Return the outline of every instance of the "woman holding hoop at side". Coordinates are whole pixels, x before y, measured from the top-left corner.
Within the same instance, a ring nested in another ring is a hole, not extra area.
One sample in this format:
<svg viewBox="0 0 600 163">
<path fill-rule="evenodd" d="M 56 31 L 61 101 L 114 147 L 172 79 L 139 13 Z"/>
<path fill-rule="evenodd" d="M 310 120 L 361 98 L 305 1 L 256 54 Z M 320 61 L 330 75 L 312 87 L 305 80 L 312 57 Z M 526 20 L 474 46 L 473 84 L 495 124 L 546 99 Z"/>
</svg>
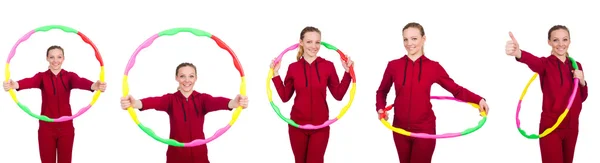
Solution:
<svg viewBox="0 0 600 163">
<path fill-rule="evenodd" d="M 543 138 L 539 139 L 542 161 L 544 163 L 572 163 L 573 161 L 578 134 L 579 116 L 582 109 L 582 103 L 587 99 L 588 93 L 587 83 L 584 78 L 582 65 L 578 62 L 576 63 L 580 70 L 574 70 L 571 62 L 568 58 L 568 50 L 570 43 L 570 33 L 567 27 L 562 25 L 557 25 L 550 28 L 548 32 L 548 43 L 551 47 L 551 54 L 546 57 L 537 57 L 526 51 L 521 50 L 517 41 L 511 32 L 509 33 L 511 40 L 507 41 L 506 46 L 506 54 L 514 57 L 518 62 L 523 63 L 528 66 L 530 70 L 538 74 L 543 94 L 543 98 L 541 118 L 539 126 L 539 132 L 541 133 L 546 129 L 552 127 L 560 115 L 568 105 L 570 95 L 575 84 L 580 85 L 569 112 L 557 129 Z M 573 78 L 579 78 L 579 83 L 573 83 Z"/>
<path fill-rule="evenodd" d="M 436 83 L 451 93 L 456 98 L 462 101 L 479 104 L 481 110 L 488 112 L 488 106 L 485 99 L 454 82 L 447 73 L 443 67 L 439 63 L 428 58 L 424 55 L 423 48 L 426 38 L 423 26 L 418 23 L 407 23 L 403 29 L 403 34 L 404 46 L 408 54 L 398 59 L 393 60 L 389 62 L 383 76 L 380 86 L 376 93 L 376 110 L 381 114 L 386 106 L 386 98 L 393 84 L 394 85 L 396 94 L 394 102 L 394 115 L 393 126 L 403 128 L 409 131 L 431 134 L 436 134 L 436 119 L 430 101 L 430 94 L 432 85 Z M 393 137 L 400 163 L 430 163 L 436 146 L 436 139 L 425 139 L 409 137 L 393 132 Z"/>
</svg>

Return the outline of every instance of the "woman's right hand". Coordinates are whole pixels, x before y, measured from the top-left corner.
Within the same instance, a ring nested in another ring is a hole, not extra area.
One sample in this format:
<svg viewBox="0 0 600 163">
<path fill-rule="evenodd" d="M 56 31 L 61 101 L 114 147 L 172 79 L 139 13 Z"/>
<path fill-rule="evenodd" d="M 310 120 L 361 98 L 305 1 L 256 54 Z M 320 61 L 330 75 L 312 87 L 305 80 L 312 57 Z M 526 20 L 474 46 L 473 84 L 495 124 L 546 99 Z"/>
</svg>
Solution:
<svg viewBox="0 0 600 163">
<path fill-rule="evenodd" d="M 121 102 L 121 106 L 123 110 L 127 110 L 129 107 L 133 107 L 135 103 L 135 101 L 136 101 L 134 97 L 130 95 L 126 96 L 128 97 L 121 97 L 120 104 Z"/>
<path fill-rule="evenodd" d="M 512 32 L 509 32 L 509 37 L 510 35 L 511 40 L 507 41 L 505 49 L 505 51 L 507 55 L 519 58 L 521 57 L 521 51 L 519 45 L 517 41 L 513 35 Z"/>
<path fill-rule="evenodd" d="M 275 65 L 275 60 L 278 58 L 274 58 L 271 63 L 270 66 L 271 69 L 272 67 L 274 74 L 278 74 L 278 72 L 280 68 L 281 62 L 279 62 L 276 64 Z M 272 76 L 276 76 L 278 75 L 274 75 Z"/>
<path fill-rule="evenodd" d="M 384 112 L 382 109 L 379 109 L 378 112 L 378 119 L 381 119 L 381 114 L 383 114 Z M 389 119 L 388 115 L 389 117 L 389 113 L 385 112 L 385 114 L 385 116 L 383 118 L 387 121 Z"/>
<path fill-rule="evenodd" d="M 12 80 L 7 80 L 9 81 L 4 81 L 3 83 L 3 87 L 4 91 L 9 91 L 11 89 L 17 89 L 18 87 L 18 83 Z"/>
</svg>

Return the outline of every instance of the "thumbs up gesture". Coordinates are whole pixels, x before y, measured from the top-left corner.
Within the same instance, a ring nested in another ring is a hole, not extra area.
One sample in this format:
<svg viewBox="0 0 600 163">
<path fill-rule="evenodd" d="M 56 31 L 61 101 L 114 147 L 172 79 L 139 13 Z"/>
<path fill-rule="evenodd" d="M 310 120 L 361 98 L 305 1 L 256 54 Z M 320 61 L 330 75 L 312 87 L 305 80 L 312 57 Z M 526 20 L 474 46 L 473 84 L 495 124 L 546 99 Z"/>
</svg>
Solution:
<svg viewBox="0 0 600 163">
<path fill-rule="evenodd" d="M 521 51 L 519 47 L 519 45 L 517 41 L 513 35 L 512 32 L 509 32 L 509 37 L 510 35 L 511 40 L 507 41 L 505 49 L 506 54 L 510 56 L 515 56 L 513 57 L 520 58 L 521 56 Z"/>
</svg>

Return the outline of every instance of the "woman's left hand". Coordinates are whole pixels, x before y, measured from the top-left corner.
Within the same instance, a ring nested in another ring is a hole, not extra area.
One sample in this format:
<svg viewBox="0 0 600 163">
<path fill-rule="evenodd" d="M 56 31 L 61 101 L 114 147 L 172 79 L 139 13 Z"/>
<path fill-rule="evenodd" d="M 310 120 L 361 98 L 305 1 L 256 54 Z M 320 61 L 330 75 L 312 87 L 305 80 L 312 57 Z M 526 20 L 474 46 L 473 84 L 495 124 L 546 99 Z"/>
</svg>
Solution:
<svg viewBox="0 0 600 163">
<path fill-rule="evenodd" d="M 243 96 L 238 94 L 236 97 L 229 102 L 229 108 L 235 109 L 236 108 L 241 106 L 244 109 L 248 107 L 248 98 L 247 96 Z"/>
<path fill-rule="evenodd" d="M 481 99 L 479 103 L 480 109 L 479 107 L 480 112 L 485 112 L 486 116 L 487 115 L 489 111 L 489 107 L 485 100 L 483 99 Z"/>
<path fill-rule="evenodd" d="M 582 70 L 575 70 L 571 71 L 573 72 L 574 79 L 575 78 L 579 79 L 579 83 L 581 86 L 585 86 L 586 82 L 585 81 L 584 75 Z"/>
<path fill-rule="evenodd" d="M 344 61 L 343 59 L 341 60 L 344 68 L 346 72 L 349 72 L 350 68 L 351 67 L 352 67 L 354 62 L 353 61 L 349 56 L 346 56 L 347 60 L 348 61 Z"/>
<path fill-rule="evenodd" d="M 98 81 L 96 82 L 92 85 L 91 89 L 95 91 L 99 90 L 99 91 L 103 92 L 105 91 L 107 86 L 106 82 L 102 82 Z"/>
</svg>

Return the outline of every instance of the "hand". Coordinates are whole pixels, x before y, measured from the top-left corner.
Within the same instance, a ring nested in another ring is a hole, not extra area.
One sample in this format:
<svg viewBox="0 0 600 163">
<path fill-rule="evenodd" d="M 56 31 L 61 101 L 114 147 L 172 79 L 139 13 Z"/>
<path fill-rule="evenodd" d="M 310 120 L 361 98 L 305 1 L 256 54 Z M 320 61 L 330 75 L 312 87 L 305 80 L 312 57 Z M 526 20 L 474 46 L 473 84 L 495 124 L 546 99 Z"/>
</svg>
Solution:
<svg viewBox="0 0 600 163">
<path fill-rule="evenodd" d="M 106 88 L 107 87 L 106 82 L 96 81 L 98 82 L 96 82 L 92 85 L 91 89 L 95 91 L 98 90 L 102 92 L 104 92 Z"/>
<path fill-rule="evenodd" d="M 581 86 L 585 86 L 586 84 L 583 72 L 582 70 L 573 70 L 572 72 L 574 76 L 574 78 L 575 78 L 579 79 L 579 83 Z"/>
<path fill-rule="evenodd" d="M 486 116 L 487 115 L 489 111 L 489 107 L 484 99 L 481 99 L 479 103 L 480 108 L 479 109 L 480 112 L 485 112 Z"/>
<path fill-rule="evenodd" d="M 270 66 L 271 69 L 272 67 L 274 74 L 278 74 L 279 68 L 280 70 L 281 61 L 275 64 L 275 60 L 278 58 L 274 58 L 271 63 Z M 274 75 L 272 76 L 276 76 L 278 75 Z"/>
<path fill-rule="evenodd" d="M 380 116 L 380 114 L 384 113 L 384 111 L 381 109 L 379 109 L 378 112 L 378 119 L 382 118 Z M 389 113 L 385 112 L 385 115 L 383 118 L 387 121 L 389 118 Z"/>
<path fill-rule="evenodd" d="M 126 96 L 128 97 L 121 97 L 120 101 L 122 109 L 125 110 L 126 110 L 130 107 L 134 107 L 133 106 L 135 102 L 136 101 L 134 97 L 130 95 Z"/>
<path fill-rule="evenodd" d="M 8 81 L 3 82 L 3 88 L 5 91 L 9 91 L 11 89 L 18 89 L 19 85 L 18 87 L 18 83 L 12 80 L 8 80 Z"/>
<path fill-rule="evenodd" d="M 521 51 L 519 45 L 517 41 L 513 35 L 512 32 L 509 32 L 509 37 L 510 35 L 511 40 L 507 41 L 505 49 L 506 54 L 510 56 L 513 56 L 519 58 L 521 57 Z"/>
<path fill-rule="evenodd" d="M 344 68 L 346 72 L 349 72 L 350 68 L 351 66 L 352 68 L 353 63 L 354 63 L 349 56 L 346 56 L 347 60 L 348 61 L 344 61 L 343 59 L 341 60 Z"/>
<path fill-rule="evenodd" d="M 236 97 L 229 102 L 229 108 L 231 108 L 233 109 L 241 106 L 244 109 L 248 107 L 248 98 L 247 96 L 243 96 L 238 94 Z"/>
</svg>

